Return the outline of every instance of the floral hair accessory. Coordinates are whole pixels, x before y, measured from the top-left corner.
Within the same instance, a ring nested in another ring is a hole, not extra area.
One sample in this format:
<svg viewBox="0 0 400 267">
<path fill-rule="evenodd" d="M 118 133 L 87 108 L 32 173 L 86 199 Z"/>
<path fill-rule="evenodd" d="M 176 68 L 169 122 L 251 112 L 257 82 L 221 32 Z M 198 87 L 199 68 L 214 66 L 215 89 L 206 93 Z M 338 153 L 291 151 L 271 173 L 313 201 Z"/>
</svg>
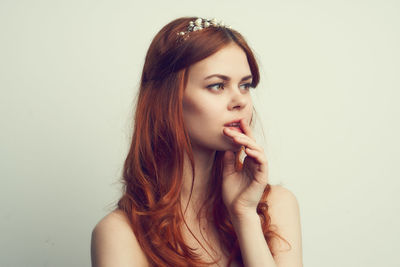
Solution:
<svg viewBox="0 0 400 267">
<path fill-rule="evenodd" d="M 221 21 L 219 21 L 214 18 L 210 20 L 210 19 L 197 18 L 195 21 L 190 21 L 186 31 L 182 31 L 177 33 L 177 35 L 183 36 L 188 34 L 188 33 L 201 30 L 205 28 L 212 27 L 222 27 L 226 28 L 231 29 L 231 26 L 223 24 L 225 23 Z"/>
</svg>

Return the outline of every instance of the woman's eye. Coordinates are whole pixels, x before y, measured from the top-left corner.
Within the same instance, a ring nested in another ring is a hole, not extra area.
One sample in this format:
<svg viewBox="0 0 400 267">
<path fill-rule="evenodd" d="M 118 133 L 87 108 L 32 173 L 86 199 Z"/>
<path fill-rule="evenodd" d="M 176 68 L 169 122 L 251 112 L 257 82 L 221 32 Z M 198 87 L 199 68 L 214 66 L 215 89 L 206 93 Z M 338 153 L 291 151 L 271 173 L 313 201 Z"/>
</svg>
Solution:
<svg viewBox="0 0 400 267">
<path fill-rule="evenodd" d="M 252 89 L 250 88 L 254 88 L 251 83 L 248 83 L 240 85 L 241 88 L 247 90 Z"/>
<path fill-rule="evenodd" d="M 207 88 L 212 90 L 214 91 L 218 91 L 224 88 L 224 84 L 222 83 L 218 83 L 216 84 L 212 84 L 208 86 L 207 87 Z"/>
</svg>

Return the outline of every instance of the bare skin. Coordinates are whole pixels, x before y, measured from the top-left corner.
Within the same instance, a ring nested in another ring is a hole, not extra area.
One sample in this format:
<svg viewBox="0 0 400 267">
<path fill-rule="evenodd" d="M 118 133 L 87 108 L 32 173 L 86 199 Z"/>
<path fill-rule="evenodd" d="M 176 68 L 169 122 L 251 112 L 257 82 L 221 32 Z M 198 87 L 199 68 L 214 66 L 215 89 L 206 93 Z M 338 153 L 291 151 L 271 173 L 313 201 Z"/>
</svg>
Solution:
<svg viewBox="0 0 400 267">
<path fill-rule="evenodd" d="M 220 260 L 213 266 L 226 266 L 228 257 L 218 239 L 217 232 L 202 214 L 198 217 L 199 208 L 204 199 L 211 173 L 212 160 L 217 150 L 225 151 L 222 193 L 224 203 L 228 210 L 240 245 L 244 265 L 248 267 L 262 266 L 277 267 L 302 266 L 301 228 L 298 203 L 294 195 L 288 190 L 280 186 L 273 186 L 267 200 L 272 224 L 277 226 L 277 232 L 291 244 L 292 249 L 288 252 L 283 242 L 275 241 L 272 248 L 277 254 L 273 257 L 263 235 L 259 218 L 256 212 L 257 205 L 260 201 L 264 189 L 268 182 L 268 164 L 263 149 L 256 143 L 249 124 L 252 114 L 252 103 L 250 95 L 251 72 L 244 51 L 236 45 L 228 45 L 209 57 L 192 65 L 189 69 L 188 83 L 184 93 L 183 112 L 185 122 L 192 144 L 195 167 L 194 185 L 187 211 L 184 215 L 188 226 L 181 228 L 188 244 L 197 248 L 202 258 L 207 261 Z M 119 211 L 114 211 L 101 220 L 92 233 L 92 261 L 94 267 L 123 266 L 149 266 L 148 262 L 136 239 L 124 214 Z M 184 167 L 183 186 L 181 193 L 181 199 L 183 208 L 188 203 L 192 179 L 191 166 L 186 158 Z M 246 156 L 245 163 L 251 171 L 250 177 L 235 168 L 235 155 L 241 146 L 245 147 Z M 233 121 L 240 123 L 233 126 L 228 123 Z M 190 229 L 196 238 L 187 230 Z"/>
<path fill-rule="evenodd" d="M 139 245 L 126 216 L 123 212 L 117 210 L 110 213 L 106 216 L 97 224 L 92 233 L 91 251 L 92 263 L 92 267 L 110 267 L 114 266 L 123 267 L 145 267 L 150 266 L 142 250 Z M 287 249 L 287 245 L 280 240 L 274 243 L 275 250 L 283 250 L 275 256 L 276 266 L 283 267 L 302 267 L 302 253 L 300 228 L 300 220 L 297 203 L 294 195 L 288 190 L 280 186 L 271 186 L 271 191 L 268 196 L 267 201 L 270 207 L 269 212 L 271 219 L 273 225 L 277 225 L 279 229 L 278 233 L 284 237 L 291 245 L 293 249 L 289 252 L 283 252 Z M 216 250 L 222 256 L 221 260 L 217 266 L 226 266 L 227 258 L 220 251 Z M 194 244 L 197 242 L 188 235 L 188 244 Z M 204 252 L 202 252 L 203 259 L 210 260 L 209 256 Z"/>
</svg>

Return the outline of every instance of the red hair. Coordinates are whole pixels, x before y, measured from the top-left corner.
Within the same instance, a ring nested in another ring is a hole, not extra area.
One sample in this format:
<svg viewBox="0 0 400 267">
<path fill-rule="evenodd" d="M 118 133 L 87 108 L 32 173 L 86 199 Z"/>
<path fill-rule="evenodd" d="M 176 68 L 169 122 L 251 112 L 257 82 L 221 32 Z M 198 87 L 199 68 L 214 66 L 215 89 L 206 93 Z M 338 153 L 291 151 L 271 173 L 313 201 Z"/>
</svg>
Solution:
<svg viewBox="0 0 400 267">
<path fill-rule="evenodd" d="M 124 194 L 118 202 L 118 208 L 127 214 L 136 237 L 141 247 L 151 264 L 157 266 L 192 266 L 207 265 L 194 250 L 185 244 L 180 228 L 184 222 L 180 200 L 180 194 L 183 178 L 184 155 L 188 154 L 194 176 L 194 164 L 190 141 L 183 122 L 182 100 L 188 74 L 187 69 L 193 64 L 210 56 L 228 44 L 235 43 L 246 53 L 253 79 L 252 84 L 255 88 L 259 81 L 259 70 L 254 55 L 244 39 L 237 31 L 223 27 L 209 27 L 199 31 L 191 32 L 185 40 L 176 33 L 185 31 L 189 22 L 197 18 L 189 17 L 177 19 L 164 26 L 154 38 L 149 48 L 145 59 L 137 101 L 134 129 L 131 145 L 123 169 Z M 242 262 L 237 238 L 221 196 L 221 181 L 223 166 L 222 158 L 223 152 L 217 151 L 212 172 L 211 184 L 207 201 L 203 206 L 207 210 L 219 234 L 220 239 L 230 254 L 229 264 L 234 260 Z M 268 214 L 268 205 L 265 201 L 271 187 L 267 185 L 262 200 L 258 206 L 257 211 L 261 219 L 263 232 L 269 247 L 273 235 L 279 236 L 270 229 L 270 218 Z"/>
</svg>

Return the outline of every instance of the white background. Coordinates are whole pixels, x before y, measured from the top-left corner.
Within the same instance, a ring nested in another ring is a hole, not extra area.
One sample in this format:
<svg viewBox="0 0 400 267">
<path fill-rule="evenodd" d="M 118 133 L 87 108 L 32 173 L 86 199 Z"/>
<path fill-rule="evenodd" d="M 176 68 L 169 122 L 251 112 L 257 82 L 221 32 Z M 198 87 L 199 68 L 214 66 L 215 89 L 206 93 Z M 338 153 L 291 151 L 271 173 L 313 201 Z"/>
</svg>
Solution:
<svg viewBox="0 0 400 267">
<path fill-rule="evenodd" d="M 269 158 L 271 183 L 283 185 L 296 195 L 300 205 L 303 240 L 304 265 L 310 267 L 399 266 L 400 233 L 399 164 L 400 38 L 400 2 L 395 0 L 277 1 L 177 1 L 80 0 L 68 1 L 42 0 L 30 1 L 0 0 L 0 231 L 0 266 L 90 266 L 90 235 L 95 224 L 112 209 L 120 195 L 120 174 L 129 144 L 134 99 L 145 54 L 152 38 L 168 21 L 183 16 L 198 16 L 221 19 L 245 36 L 254 50 L 260 63 L 262 81 L 255 94 L 258 113 L 264 129 L 266 150 Z"/>
</svg>

